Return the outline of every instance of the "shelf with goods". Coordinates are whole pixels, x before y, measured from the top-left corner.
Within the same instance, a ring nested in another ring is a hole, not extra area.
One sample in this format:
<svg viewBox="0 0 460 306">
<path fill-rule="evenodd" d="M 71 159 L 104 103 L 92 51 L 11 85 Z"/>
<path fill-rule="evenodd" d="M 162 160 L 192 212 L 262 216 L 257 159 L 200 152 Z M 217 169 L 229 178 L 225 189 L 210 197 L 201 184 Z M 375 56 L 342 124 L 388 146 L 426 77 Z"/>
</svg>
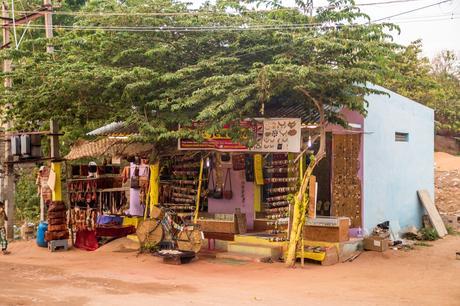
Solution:
<svg viewBox="0 0 460 306">
<path fill-rule="evenodd" d="M 191 221 L 196 209 L 196 199 L 198 191 L 200 166 L 200 155 L 196 155 L 192 156 L 177 156 L 172 158 L 169 168 L 168 180 L 161 180 L 161 191 L 160 202 L 162 207 L 172 209 L 181 217 L 186 221 Z M 202 198 L 204 193 L 201 193 Z"/>
<path fill-rule="evenodd" d="M 297 190 L 299 166 L 294 160 L 289 159 L 288 154 L 273 154 L 265 160 L 264 167 L 264 175 L 263 214 L 266 224 L 266 232 L 273 235 L 271 241 L 283 241 L 287 240 L 287 232 L 289 220 L 290 201 L 289 203 L 290 194 L 294 194 Z"/>
</svg>

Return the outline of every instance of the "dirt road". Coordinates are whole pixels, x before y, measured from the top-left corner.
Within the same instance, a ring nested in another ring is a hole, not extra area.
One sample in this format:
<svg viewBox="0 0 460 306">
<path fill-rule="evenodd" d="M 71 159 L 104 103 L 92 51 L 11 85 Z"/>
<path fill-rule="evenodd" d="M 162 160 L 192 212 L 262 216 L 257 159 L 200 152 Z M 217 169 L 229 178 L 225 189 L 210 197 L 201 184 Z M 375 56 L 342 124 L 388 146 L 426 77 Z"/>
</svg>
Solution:
<svg viewBox="0 0 460 306">
<path fill-rule="evenodd" d="M 233 261 L 221 261 L 204 258 L 186 265 L 174 266 L 162 264 L 158 258 L 126 251 L 123 247 L 106 246 L 94 252 L 75 250 L 58 253 L 50 253 L 45 249 L 36 247 L 34 242 L 18 242 L 11 244 L 12 255 L 0 256 L 0 305 L 157 305 L 449 305 L 460 305 L 460 260 L 455 260 L 455 251 L 460 250 L 460 237 L 449 236 L 430 247 L 420 247 L 408 252 L 390 250 L 384 253 L 366 252 L 353 262 L 326 267 L 309 264 L 304 268 L 287 269 L 281 264 L 245 263 Z"/>
</svg>

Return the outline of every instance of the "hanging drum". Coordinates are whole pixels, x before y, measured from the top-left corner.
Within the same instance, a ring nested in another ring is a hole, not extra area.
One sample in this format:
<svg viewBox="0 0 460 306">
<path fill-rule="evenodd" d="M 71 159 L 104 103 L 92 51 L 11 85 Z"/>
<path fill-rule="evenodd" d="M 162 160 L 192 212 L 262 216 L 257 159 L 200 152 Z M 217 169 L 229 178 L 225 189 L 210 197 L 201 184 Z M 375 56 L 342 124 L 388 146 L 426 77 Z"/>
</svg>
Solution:
<svg viewBox="0 0 460 306">
<path fill-rule="evenodd" d="M 140 243 L 141 248 L 151 248 L 156 246 L 162 241 L 164 233 L 162 226 L 160 221 L 154 220 L 145 220 L 140 223 L 137 229 L 136 233 Z"/>
<path fill-rule="evenodd" d="M 179 250 L 186 251 L 192 251 L 196 253 L 200 251 L 202 244 L 203 239 L 203 235 L 201 231 L 192 226 L 185 226 L 182 230 L 178 235 L 177 244 Z"/>
</svg>

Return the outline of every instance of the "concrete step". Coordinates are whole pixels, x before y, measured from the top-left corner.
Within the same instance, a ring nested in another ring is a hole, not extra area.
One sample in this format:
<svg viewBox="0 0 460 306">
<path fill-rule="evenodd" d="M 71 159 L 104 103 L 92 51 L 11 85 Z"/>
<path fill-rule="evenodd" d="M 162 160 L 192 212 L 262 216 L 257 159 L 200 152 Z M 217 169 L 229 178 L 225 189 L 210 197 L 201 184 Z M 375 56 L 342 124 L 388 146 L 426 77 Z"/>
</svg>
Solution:
<svg viewBox="0 0 460 306">
<path fill-rule="evenodd" d="M 238 253 L 246 255 L 250 255 L 257 256 L 263 258 L 269 257 L 275 259 L 282 257 L 283 250 L 282 246 L 276 245 L 260 245 L 249 243 L 232 242 L 228 244 L 228 252 L 233 253 Z"/>
<path fill-rule="evenodd" d="M 277 246 L 282 247 L 286 245 L 286 242 L 274 242 L 270 241 L 271 236 L 272 237 L 276 237 L 276 235 L 269 234 L 265 232 L 261 232 L 257 233 L 251 233 L 247 234 L 235 235 L 234 239 L 234 243 L 240 243 L 256 245 Z"/>
<path fill-rule="evenodd" d="M 225 253 L 220 253 L 216 254 L 216 259 L 222 259 L 238 261 L 255 262 L 264 262 L 266 261 L 266 257 L 262 257 L 257 255 L 253 255 L 240 253 L 234 252 L 223 252 Z"/>
</svg>

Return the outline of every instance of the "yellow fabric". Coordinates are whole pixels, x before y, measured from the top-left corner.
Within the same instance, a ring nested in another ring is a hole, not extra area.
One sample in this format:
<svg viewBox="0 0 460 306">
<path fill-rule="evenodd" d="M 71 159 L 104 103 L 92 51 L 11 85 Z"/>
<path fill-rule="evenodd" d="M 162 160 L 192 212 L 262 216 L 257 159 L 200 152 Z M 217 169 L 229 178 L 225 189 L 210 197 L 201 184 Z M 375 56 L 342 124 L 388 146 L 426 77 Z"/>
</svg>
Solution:
<svg viewBox="0 0 460 306">
<path fill-rule="evenodd" d="M 261 194 L 261 190 L 262 186 L 258 185 L 257 186 L 254 182 L 254 206 L 255 212 L 259 212 L 262 211 Z"/>
<path fill-rule="evenodd" d="M 123 220 L 122 226 L 127 226 L 132 225 L 137 228 L 139 223 L 143 220 L 143 217 L 124 217 Z"/>
<path fill-rule="evenodd" d="M 255 184 L 258 185 L 262 185 L 264 184 L 263 171 L 263 158 L 261 154 L 255 154 L 254 157 L 254 172 Z"/>
<path fill-rule="evenodd" d="M 55 183 L 54 190 L 52 190 L 52 201 L 62 201 L 62 197 L 61 178 L 61 163 L 59 162 L 54 162 L 52 163 L 51 164 L 51 168 L 55 173 Z"/>
<path fill-rule="evenodd" d="M 159 174 L 160 166 L 158 161 L 154 165 L 150 165 L 150 180 L 149 184 L 150 188 L 149 196 L 150 202 L 149 200 L 150 208 L 151 210 L 153 206 L 158 206 L 159 192 Z"/>
</svg>

